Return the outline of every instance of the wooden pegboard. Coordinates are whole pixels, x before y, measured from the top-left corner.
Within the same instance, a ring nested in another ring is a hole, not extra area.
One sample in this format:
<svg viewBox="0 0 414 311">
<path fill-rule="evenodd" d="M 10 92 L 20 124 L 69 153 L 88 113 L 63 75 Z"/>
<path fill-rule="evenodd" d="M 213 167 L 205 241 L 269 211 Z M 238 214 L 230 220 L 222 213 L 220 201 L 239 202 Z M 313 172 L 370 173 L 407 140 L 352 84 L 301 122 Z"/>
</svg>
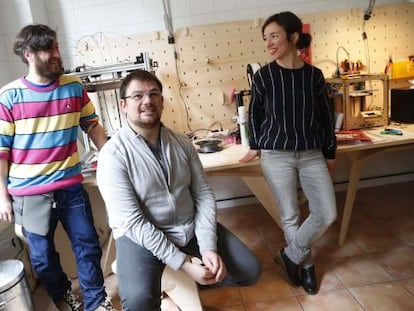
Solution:
<svg viewBox="0 0 414 311">
<path fill-rule="evenodd" d="M 101 34 L 82 38 L 78 43 L 79 64 L 95 65 L 112 64 L 118 61 L 131 60 L 141 52 L 148 52 L 151 58 L 158 62 L 157 76 L 163 81 L 164 88 L 165 108 L 163 118 L 164 123 L 180 131 L 189 131 L 189 129 L 208 128 L 212 124 L 219 122 L 226 128 L 235 126 L 230 119 L 236 114 L 236 108 L 230 97 L 232 89 L 241 90 L 248 88 L 246 65 L 253 63 L 265 64 L 270 59 L 262 39 L 261 28 L 263 18 L 227 23 L 180 28 L 174 34 L 175 44 L 168 44 L 167 32 L 154 32 L 114 38 L 107 38 Z M 352 60 L 366 62 L 364 42 L 362 38 L 363 26 L 363 10 L 358 8 L 300 15 L 304 23 L 309 23 L 312 36 L 312 63 L 322 69 L 326 77 L 332 76 L 336 68 L 336 53 L 338 46 L 344 46 L 349 52 Z M 371 17 L 365 24 L 365 31 L 367 35 L 370 54 L 370 72 L 375 73 L 383 72 L 387 59 L 390 54 L 396 59 L 406 57 L 410 54 L 414 54 L 414 42 L 411 38 L 414 27 L 414 4 L 410 3 L 376 6 Z M 347 56 L 340 52 L 339 59 L 343 60 Z M 292 3 L 291 9 L 294 13 L 295 8 Z"/>
</svg>

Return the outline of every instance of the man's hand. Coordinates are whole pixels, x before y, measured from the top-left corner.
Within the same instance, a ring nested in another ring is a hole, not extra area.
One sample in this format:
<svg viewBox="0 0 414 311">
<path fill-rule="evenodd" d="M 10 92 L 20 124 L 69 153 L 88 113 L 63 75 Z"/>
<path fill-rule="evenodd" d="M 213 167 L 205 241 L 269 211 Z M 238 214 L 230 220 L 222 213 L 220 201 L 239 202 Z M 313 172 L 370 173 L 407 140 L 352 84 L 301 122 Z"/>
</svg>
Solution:
<svg viewBox="0 0 414 311">
<path fill-rule="evenodd" d="M 227 272 L 224 264 L 220 256 L 214 251 L 206 251 L 202 256 L 202 261 L 197 258 L 192 258 L 191 260 L 187 260 L 182 266 L 181 269 L 189 275 L 194 280 L 201 285 L 210 285 L 214 284 L 223 280 Z"/>
<path fill-rule="evenodd" d="M 186 260 L 180 269 L 186 273 L 199 284 L 202 285 L 211 285 L 215 283 L 216 283 L 215 276 L 216 275 L 211 272 L 210 272 L 206 266 L 202 263 L 197 260 L 196 261 Z"/>
<path fill-rule="evenodd" d="M 5 196 L 1 196 L 0 199 L 0 220 L 3 220 L 9 222 L 13 222 L 14 220 L 14 218 L 12 206 L 10 198 L 7 194 L 5 198 Z"/>
<path fill-rule="evenodd" d="M 8 192 L 7 187 L 7 180 L 9 169 L 9 164 L 7 159 L 0 159 L 0 220 L 2 220 L 10 222 L 14 221 L 13 209 L 12 208 L 11 198 Z"/>
<path fill-rule="evenodd" d="M 238 161 L 244 163 L 248 162 L 252 160 L 258 156 L 260 157 L 260 150 L 252 150 L 250 149 L 246 155 Z"/>
<path fill-rule="evenodd" d="M 215 275 L 215 281 L 217 282 L 221 282 L 224 278 L 225 277 L 227 272 L 224 263 L 219 255 L 214 251 L 208 250 L 210 251 L 205 251 L 202 255 L 203 264 L 204 264 L 209 271 Z"/>
</svg>

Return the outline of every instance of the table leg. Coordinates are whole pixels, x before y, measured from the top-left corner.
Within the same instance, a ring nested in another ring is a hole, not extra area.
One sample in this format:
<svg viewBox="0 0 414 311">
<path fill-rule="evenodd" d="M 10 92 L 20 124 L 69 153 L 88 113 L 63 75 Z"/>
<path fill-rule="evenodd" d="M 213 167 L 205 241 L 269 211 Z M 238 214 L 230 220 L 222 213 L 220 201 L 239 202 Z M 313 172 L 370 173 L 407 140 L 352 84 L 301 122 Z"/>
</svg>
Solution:
<svg viewBox="0 0 414 311">
<path fill-rule="evenodd" d="M 102 268 L 104 277 L 105 277 L 112 273 L 111 265 L 114 260 L 115 260 L 116 256 L 115 243 L 112 232 L 111 231 L 107 242 L 103 247 L 103 254 L 102 258 L 101 263 Z"/>
<path fill-rule="evenodd" d="M 361 171 L 361 165 L 363 161 L 359 159 L 356 155 L 350 156 L 351 162 L 351 169 L 348 184 L 344 208 L 340 230 L 339 237 L 339 246 L 343 245 L 346 237 L 353 208 L 358 187 L 359 179 Z"/>
<path fill-rule="evenodd" d="M 242 179 L 247 186 L 271 216 L 281 229 L 281 224 L 278 206 L 273 194 L 265 180 L 261 175 L 257 177 L 242 177 Z"/>
</svg>

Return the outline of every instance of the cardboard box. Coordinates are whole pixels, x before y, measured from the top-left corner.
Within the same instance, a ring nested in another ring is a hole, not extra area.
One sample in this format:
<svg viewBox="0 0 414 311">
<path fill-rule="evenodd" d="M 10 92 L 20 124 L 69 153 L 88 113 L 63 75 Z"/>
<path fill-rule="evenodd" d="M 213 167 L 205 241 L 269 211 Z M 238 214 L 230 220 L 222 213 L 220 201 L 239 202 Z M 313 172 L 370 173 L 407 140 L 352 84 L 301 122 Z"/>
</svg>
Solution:
<svg viewBox="0 0 414 311">
<path fill-rule="evenodd" d="M 30 291 L 33 293 L 36 288 L 37 282 L 37 276 L 31 264 L 28 250 L 24 247 L 21 252 L 17 255 L 15 259 L 21 260 L 24 265 L 25 269 L 25 275 Z"/>
<path fill-rule="evenodd" d="M 14 224 L 7 223 L 3 223 L 0 228 L 0 260 L 10 259 L 14 259 L 21 252 L 23 248 L 22 244 L 20 240 L 15 233 L 14 228 Z"/>
</svg>

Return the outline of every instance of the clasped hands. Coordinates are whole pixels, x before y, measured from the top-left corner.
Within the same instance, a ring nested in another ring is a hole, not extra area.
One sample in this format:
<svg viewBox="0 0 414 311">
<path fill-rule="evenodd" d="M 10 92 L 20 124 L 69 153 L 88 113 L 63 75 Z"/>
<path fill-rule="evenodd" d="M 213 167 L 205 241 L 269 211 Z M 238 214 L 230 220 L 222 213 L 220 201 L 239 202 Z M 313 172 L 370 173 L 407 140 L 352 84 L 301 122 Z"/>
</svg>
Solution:
<svg viewBox="0 0 414 311">
<path fill-rule="evenodd" d="M 211 285 L 222 281 L 226 275 L 227 272 L 224 263 L 219 255 L 214 251 L 210 250 L 204 252 L 202 256 L 202 261 L 195 257 L 190 258 L 184 262 L 181 268 L 187 274 L 198 283 L 201 285 Z"/>
</svg>

